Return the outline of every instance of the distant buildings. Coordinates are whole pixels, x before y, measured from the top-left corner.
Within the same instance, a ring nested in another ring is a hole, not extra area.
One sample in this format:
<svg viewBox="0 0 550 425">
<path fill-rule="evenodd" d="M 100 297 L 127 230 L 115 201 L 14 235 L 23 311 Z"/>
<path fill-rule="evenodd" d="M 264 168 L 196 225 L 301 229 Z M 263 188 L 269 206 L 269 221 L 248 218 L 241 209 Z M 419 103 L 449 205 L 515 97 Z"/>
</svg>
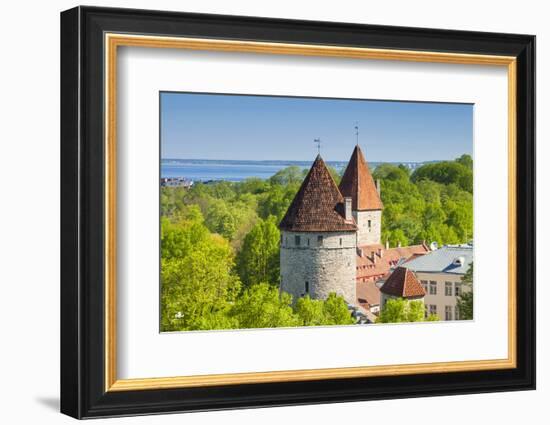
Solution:
<svg viewBox="0 0 550 425">
<path fill-rule="evenodd" d="M 176 177 L 172 177 L 168 178 L 164 177 L 160 179 L 160 183 L 161 187 L 176 187 L 191 188 L 194 182 L 185 178 Z"/>
</svg>

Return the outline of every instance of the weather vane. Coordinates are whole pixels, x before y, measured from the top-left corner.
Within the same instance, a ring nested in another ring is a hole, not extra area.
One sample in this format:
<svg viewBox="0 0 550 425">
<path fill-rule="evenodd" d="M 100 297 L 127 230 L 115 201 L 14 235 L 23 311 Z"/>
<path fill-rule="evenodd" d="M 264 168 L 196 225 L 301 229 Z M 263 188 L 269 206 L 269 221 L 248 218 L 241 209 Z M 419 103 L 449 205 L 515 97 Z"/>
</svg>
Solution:
<svg viewBox="0 0 550 425">
<path fill-rule="evenodd" d="M 318 154 L 320 155 L 321 144 L 321 140 L 320 138 L 316 138 L 315 140 L 314 138 L 314 143 L 317 143 L 318 147 Z"/>
<path fill-rule="evenodd" d="M 358 145 L 359 129 L 358 122 L 355 122 L 355 128 L 356 142 L 357 147 Z"/>
</svg>

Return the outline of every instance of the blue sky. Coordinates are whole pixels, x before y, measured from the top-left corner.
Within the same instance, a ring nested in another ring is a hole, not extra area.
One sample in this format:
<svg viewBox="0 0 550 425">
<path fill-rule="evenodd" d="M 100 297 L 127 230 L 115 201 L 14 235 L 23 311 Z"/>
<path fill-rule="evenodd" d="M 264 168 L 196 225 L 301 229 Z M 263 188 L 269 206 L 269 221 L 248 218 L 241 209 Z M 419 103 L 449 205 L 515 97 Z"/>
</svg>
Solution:
<svg viewBox="0 0 550 425">
<path fill-rule="evenodd" d="M 359 127 L 359 141 L 368 161 L 420 161 L 453 159 L 465 153 L 472 154 L 473 146 L 473 106 L 469 104 L 458 104 L 310 98 L 309 98 L 201 94 L 162 92 L 161 97 L 161 158 L 269 160 L 312 160 L 318 152 L 314 138 L 322 139 L 321 152 L 324 159 L 330 161 L 347 161 L 355 144 L 355 122 Z"/>
</svg>

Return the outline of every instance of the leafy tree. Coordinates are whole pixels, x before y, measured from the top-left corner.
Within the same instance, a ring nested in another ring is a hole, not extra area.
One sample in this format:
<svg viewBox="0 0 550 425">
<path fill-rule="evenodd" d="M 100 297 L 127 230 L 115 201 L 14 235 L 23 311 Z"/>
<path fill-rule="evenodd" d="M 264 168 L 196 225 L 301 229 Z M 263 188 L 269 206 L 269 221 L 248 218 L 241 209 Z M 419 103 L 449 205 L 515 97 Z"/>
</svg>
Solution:
<svg viewBox="0 0 550 425">
<path fill-rule="evenodd" d="M 379 317 L 376 323 L 388 323 L 411 322 L 424 321 L 424 305 L 422 301 L 414 300 L 416 301 L 411 301 L 401 298 L 395 298 L 393 299 L 388 299 L 386 303 L 383 307 Z"/>
<path fill-rule="evenodd" d="M 470 169 L 473 169 L 473 160 L 471 156 L 467 154 L 463 154 L 462 156 L 456 159 L 456 163 L 457 162 L 461 164 Z"/>
<path fill-rule="evenodd" d="M 237 257 L 237 270 L 242 281 L 245 285 L 250 286 L 261 282 L 265 282 L 278 286 L 279 282 L 280 233 L 274 218 L 272 216 L 265 220 L 259 219 L 250 232 L 246 235 L 241 249 Z"/>
<path fill-rule="evenodd" d="M 304 178 L 304 171 L 301 167 L 297 166 L 291 166 L 284 168 L 279 171 L 268 180 L 273 185 L 282 185 L 282 186 L 290 184 L 301 184 Z"/>
<path fill-rule="evenodd" d="M 459 311 L 460 319 L 465 320 L 473 320 L 473 270 L 474 266 L 472 262 L 464 276 L 462 278 L 463 286 L 464 286 L 460 296 L 457 297 L 457 307 Z"/>
<path fill-rule="evenodd" d="M 427 164 L 420 167 L 415 170 L 411 177 L 411 182 L 417 182 L 423 179 L 427 179 L 444 184 L 449 184 L 454 183 L 464 190 L 472 193 L 473 189 L 473 174 L 472 170 L 458 162 L 454 161 L 445 161 L 441 162 Z"/>
<path fill-rule="evenodd" d="M 271 215 L 277 218 L 277 223 L 281 221 L 295 196 L 299 188 L 299 184 L 290 184 L 286 186 L 276 185 L 271 187 L 270 190 L 261 195 L 260 196 L 258 202 L 258 214 L 261 218 L 266 219 Z"/>
<path fill-rule="evenodd" d="M 162 250 L 165 254 L 161 261 L 161 327 L 163 331 L 209 329 L 215 326 L 232 327 L 232 322 L 221 319 L 231 302 L 234 301 L 240 289 L 240 280 L 232 273 L 233 265 L 233 253 L 228 243 L 222 237 L 210 234 L 201 223 L 187 222 L 172 224 L 163 220 L 162 236 L 169 235 L 178 236 L 163 240 Z M 165 246 L 164 240 L 169 241 L 168 246 Z"/>
<path fill-rule="evenodd" d="M 260 283 L 251 286 L 245 290 L 241 296 L 237 299 L 230 312 L 230 317 L 237 320 L 240 328 L 262 328 L 285 327 L 298 326 L 299 322 L 291 307 L 292 299 L 291 295 L 283 292 L 279 294 L 279 289 L 268 283 Z"/>
<path fill-rule="evenodd" d="M 399 181 L 403 180 L 408 181 L 409 179 L 409 172 L 407 168 L 401 164 L 398 166 L 391 164 L 386 163 L 378 165 L 372 173 L 374 179 L 382 179 L 386 180 Z"/>
<path fill-rule="evenodd" d="M 314 300 L 309 297 L 309 295 L 307 295 L 298 299 L 295 306 L 295 312 L 299 320 L 301 326 L 315 326 L 322 325 L 326 324 L 327 319 L 325 316 L 324 308 L 324 304 L 322 300 Z"/>
<path fill-rule="evenodd" d="M 328 297 L 323 304 L 323 311 L 326 318 L 326 325 L 335 325 L 352 324 L 355 322 L 351 315 L 350 311 L 348 310 L 347 305 L 344 299 L 334 293 L 330 293 Z"/>
</svg>

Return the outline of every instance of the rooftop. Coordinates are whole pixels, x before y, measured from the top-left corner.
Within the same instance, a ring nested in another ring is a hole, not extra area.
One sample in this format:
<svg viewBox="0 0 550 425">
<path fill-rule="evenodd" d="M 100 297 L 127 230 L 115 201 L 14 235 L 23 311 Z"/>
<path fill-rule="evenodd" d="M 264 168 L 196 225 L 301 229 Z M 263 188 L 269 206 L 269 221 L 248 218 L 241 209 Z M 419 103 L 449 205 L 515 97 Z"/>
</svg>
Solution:
<svg viewBox="0 0 550 425">
<path fill-rule="evenodd" d="M 323 232 L 356 231 L 357 227 L 353 219 L 347 221 L 344 216 L 344 199 L 320 155 L 318 155 L 286 213 L 279 226 L 281 230 L 304 232 Z"/>
<path fill-rule="evenodd" d="M 425 291 L 421 284 L 417 279 L 413 272 L 404 267 L 397 267 L 385 282 L 380 289 L 381 292 L 385 294 L 398 297 L 409 298 L 423 297 L 425 295 Z"/>
<path fill-rule="evenodd" d="M 357 145 L 354 150 L 339 186 L 340 191 L 344 197 L 352 197 L 352 208 L 354 211 L 375 210 L 380 210 L 384 208 L 367 163 L 359 146 Z"/>
<path fill-rule="evenodd" d="M 358 280 L 378 278 L 383 276 L 389 272 L 391 268 L 399 265 L 408 259 L 423 255 L 430 250 L 425 244 L 414 245 L 402 247 L 385 248 L 382 244 L 374 244 L 370 245 L 358 246 L 358 252 L 362 254 L 357 256 L 356 261 L 357 273 L 356 275 Z"/>
<path fill-rule="evenodd" d="M 473 244 L 464 244 L 460 245 L 447 245 L 419 257 L 413 258 L 402 265 L 415 272 L 435 272 L 457 274 L 465 274 L 473 260 Z"/>
</svg>

